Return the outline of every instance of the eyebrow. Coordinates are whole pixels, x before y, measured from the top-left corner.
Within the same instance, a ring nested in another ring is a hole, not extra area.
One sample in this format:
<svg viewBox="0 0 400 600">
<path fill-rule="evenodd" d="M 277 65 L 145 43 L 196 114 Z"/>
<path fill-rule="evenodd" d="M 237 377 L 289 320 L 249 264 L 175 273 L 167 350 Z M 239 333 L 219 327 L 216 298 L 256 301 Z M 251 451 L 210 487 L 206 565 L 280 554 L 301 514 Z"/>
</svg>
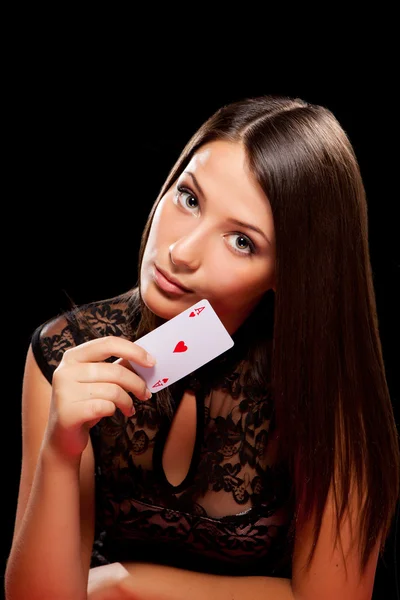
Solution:
<svg viewBox="0 0 400 600">
<path fill-rule="evenodd" d="M 270 241 L 262 230 L 255 226 L 251 224 L 243 222 L 237 219 L 229 218 L 227 221 L 238 226 L 246 228 L 254 231 L 261 235 L 267 242 L 267 243 L 271 245 Z M 183 174 L 189 175 L 192 179 L 193 183 L 197 190 L 200 195 L 205 199 L 207 199 L 197 179 L 193 173 L 189 171 L 184 171 Z"/>
</svg>

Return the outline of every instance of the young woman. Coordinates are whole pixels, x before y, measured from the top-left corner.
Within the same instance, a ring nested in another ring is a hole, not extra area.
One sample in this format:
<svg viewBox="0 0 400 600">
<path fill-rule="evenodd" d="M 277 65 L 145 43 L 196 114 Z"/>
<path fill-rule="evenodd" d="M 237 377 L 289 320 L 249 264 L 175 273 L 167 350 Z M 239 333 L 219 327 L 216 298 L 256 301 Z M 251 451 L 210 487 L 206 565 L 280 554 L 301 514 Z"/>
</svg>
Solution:
<svg viewBox="0 0 400 600">
<path fill-rule="evenodd" d="M 399 492 L 399 444 L 383 363 L 368 245 L 367 204 L 357 161 L 348 138 L 333 114 L 324 107 L 289 98 L 259 96 L 220 108 L 192 137 L 173 168 L 151 210 L 140 248 L 137 286 L 120 296 L 76 307 L 37 328 L 27 355 L 22 398 L 23 458 L 15 531 L 6 571 L 6 589 L 10 600 L 152 599 L 239 599 L 364 600 L 371 598 L 377 562 L 389 532 Z M 135 340 L 206 297 L 236 343 L 230 350 L 152 397 L 130 363 L 151 367 L 151 360 Z"/>
</svg>

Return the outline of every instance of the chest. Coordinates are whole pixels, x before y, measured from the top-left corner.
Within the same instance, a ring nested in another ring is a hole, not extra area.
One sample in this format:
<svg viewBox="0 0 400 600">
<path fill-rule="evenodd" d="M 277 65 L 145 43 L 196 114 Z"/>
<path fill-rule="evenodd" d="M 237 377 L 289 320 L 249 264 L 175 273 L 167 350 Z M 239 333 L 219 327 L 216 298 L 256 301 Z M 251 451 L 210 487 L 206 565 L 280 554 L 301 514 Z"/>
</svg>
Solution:
<svg viewBox="0 0 400 600">
<path fill-rule="evenodd" d="M 171 422 L 166 423 L 159 419 L 153 405 L 145 403 L 138 409 L 135 418 L 128 419 L 121 414 L 116 414 L 105 422 L 100 430 L 101 442 L 97 445 L 96 460 L 101 471 L 102 479 L 108 489 L 117 495 L 121 495 L 128 482 L 132 495 L 139 499 L 147 498 L 152 503 L 200 511 L 204 514 L 218 518 L 243 512 L 260 503 L 273 501 L 279 494 L 279 479 L 275 475 L 275 460 L 277 448 L 276 432 L 271 425 L 272 410 L 268 398 L 257 400 L 242 397 L 235 400 L 226 394 L 211 394 L 205 398 L 198 398 L 193 391 L 185 391 Z"/>
</svg>

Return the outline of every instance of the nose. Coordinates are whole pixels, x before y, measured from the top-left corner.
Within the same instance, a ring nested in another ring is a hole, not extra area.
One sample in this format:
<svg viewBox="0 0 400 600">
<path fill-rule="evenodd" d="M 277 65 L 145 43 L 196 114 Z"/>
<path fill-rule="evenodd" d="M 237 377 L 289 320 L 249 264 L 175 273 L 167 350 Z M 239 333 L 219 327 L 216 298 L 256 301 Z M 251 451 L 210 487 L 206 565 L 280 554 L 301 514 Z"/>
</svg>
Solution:
<svg viewBox="0 0 400 600">
<path fill-rule="evenodd" d="M 184 267 L 190 270 L 196 270 L 199 268 L 205 248 L 205 240 L 200 227 L 198 227 L 190 233 L 190 234 L 180 238 L 169 246 L 169 252 L 171 263 L 177 266 Z"/>
</svg>

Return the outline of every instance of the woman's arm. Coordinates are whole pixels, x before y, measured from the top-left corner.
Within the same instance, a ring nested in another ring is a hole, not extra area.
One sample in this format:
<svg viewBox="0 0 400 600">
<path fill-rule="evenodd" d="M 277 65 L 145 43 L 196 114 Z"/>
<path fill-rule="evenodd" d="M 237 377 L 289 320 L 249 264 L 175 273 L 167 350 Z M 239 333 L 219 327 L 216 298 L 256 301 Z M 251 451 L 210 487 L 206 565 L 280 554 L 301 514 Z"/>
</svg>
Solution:
<svg viewBox="0 0 400 600">
<path fill-rule="evenodd" d="M 6 570 L 6 587 L 10 600 L 26 599 L 35 600 L 49 600 L 55 598 L 81 600 L 85 599 L 86 580 L 82 565 L 81 554 L 79 503 L 79 463 L 71 466 L 45 450 L 40 455 L 29 501 L 21 525 L 14 539 Z"/>
<path fill-rule="evenodd" d="M 5 574 L 6 593 L 9 600 L 39 600 L 69 599 L 78 600 L 86 598 L 86 585 L 93 538 L 93 462 L 89 446 L 77 460 L 66 461 L 43 445 L 42 441 L 48 419 L 51 396 L 51 387 L 40 371 L 29 348 L 26 363 L 23 386 L 22 409 L 23 448 L 22 467 L 14 536 Z M 82 516 L 82 527 L 79 522 Z"/>
<path fill-rule="evenodd" d="M 86 600 L 90 555 L 93 543 L 94 517 L 94 470 L 89 430 L 104 417 L 113 415 L 117 407 L 128 417 L 132 415 L 133 406 L 129 391 L 142 400 L 149 398 L 145 381 L 132 370 L 131 362 L 149 367 L 153 365 L 144 349 L 125 339 L 112 336 L 108 336 L 89 341 L 65 351 L 49 385 L 37 365 L 31 348 L 29 348 L 24 376 L 22 408 L 23 458 L 14 537 L 6 571 L 6 590 L 9 600 Z M 121 358 L 109 364 L 106 359 L 115 355 Z M 83 456 L 91 453 L 82 472 Z"/>
<path fill-rule="evenodd" d="M 294 600 L 290 579 L 256 576 L 223 576 L 198 573 L 171 567 L 139 563 L 122 563 L 129 574 L 117 582 L 118 591 L 115 595 L 115 599 L 126 600 L 254 600 Z"/>
</svg>

